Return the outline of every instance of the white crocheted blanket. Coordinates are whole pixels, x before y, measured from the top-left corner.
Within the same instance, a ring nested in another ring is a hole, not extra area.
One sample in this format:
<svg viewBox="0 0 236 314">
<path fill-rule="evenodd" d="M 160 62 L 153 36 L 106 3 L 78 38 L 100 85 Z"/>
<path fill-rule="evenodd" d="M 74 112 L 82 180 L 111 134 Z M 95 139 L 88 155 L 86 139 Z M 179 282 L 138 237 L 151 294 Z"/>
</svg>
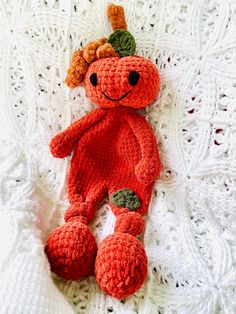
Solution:
<svg viewBox="0 0 236 314">
<path fill-rule="evenodd" d="M 197 314 L 236 313 L 236 271 L 235 267 L 236 249 L 236 60 L 236 1 L 205 0 L 139 0 L 117 1 L 125 6 L 129 29 L 136 39 L 138 54 L 150 57 L 156 64 L 161 74 L 161 89 L 158 99 L 147 110 L 147 117 L 154 129 L 158 139 L 164 168 L 161 178 L 156 183 L 147 221 L 144 243 L 149 259 L 149 272 L 147 282 L 137 294 L 122 302 L 101 293 L 93 277 L 76 282 L 64 281 L 57 278 L 52 279 L 44 252 L 44 244 L 48 235 L 62 219 L 62 214 L 67 205 L 65 184 L 68 160 L 56 160 L 49 154 L 48 143 L 50 138 L 73 121 L 91 110 L 92 106 L 87 99 L 83 87 L 70 92 L 63 82 L 72 52 L 91 40 L 110 35 L 111 28 L 106 17 L 107 0 L 0 0 L 0 210 L 0 314 L 56 314 L 86 313 Z M 99 242 L 112 231 L 114 219 L 106 201 L 98 212 L 92 228 Z"/>
</svg>

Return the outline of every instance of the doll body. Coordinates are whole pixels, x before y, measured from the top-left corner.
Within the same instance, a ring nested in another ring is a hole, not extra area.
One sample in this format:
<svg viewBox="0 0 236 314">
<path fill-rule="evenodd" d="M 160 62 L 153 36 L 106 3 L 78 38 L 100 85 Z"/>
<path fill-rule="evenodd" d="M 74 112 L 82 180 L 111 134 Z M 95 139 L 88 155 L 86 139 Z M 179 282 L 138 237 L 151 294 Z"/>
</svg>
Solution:
<svg viewBox="0 0 236 314">
<path fill-rule="evenodd" d="M 86 116 L 75 123 L 66 130 L 55 137 L 51 143 L 51 148 L 52 154 L 56 157 L 64 157 L 70 153 L 74 146 L 74 151 L 71 162 L 68 179 L 68 198 L 72 206 L 67 212 L 65 218 L 67 220 L 74 216 L 82 216 L 89 221 L 93 218 L 96 208 L 107 192 L 110 195 L 122 189 L 128 188 L 134 192 L 138 197 L 140 201 L 140 206 L 134 211 L 144 216 L 148 208 L 153 183 L 160 172 L 161 166 L 157 148 L 156 141 L 150 127 L 144 118 L 139 115 L 134 109 L 120 106 L 112 109 L 96 109 Z M 112 209 L 115 215 L 128 212 L 131 209 L 118 206 L 111 202 Z"/>
</svg>

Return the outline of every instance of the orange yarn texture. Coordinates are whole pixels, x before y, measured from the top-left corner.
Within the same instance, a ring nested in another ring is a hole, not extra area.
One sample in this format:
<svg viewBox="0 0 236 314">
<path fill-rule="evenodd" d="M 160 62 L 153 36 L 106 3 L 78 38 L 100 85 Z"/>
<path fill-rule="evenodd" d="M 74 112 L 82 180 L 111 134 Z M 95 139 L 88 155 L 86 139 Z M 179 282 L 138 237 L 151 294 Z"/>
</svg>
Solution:
<svg viewBox="0 0 236 314">
<path fill-rule="evenodd" d="M 53 272 L 66 279 L 77 280 L 95 272 L 96 278 L 99 285 L 105 292 L 118 299 L 126 298 L 136 292 L 143 284 L 147 275 L 147 257 L 141 242 L 135 238 L 144 230 L 144 221 L 143 216 L 147 212 L 154 182 L 160 174 L 162 168 L 155 137 L 145 118 L 138 113 L 138 109 L 144 108 L 154 100 L 159 90 L 160 81 L 158 71 L 151 61 L 142 57 L 130 56 L 120 58 L 115 55 L 107 56 L 105 52 L 112 48 L 106 43 L 104 39 L 90 43 L 82 50 L 75 53 L 72 58 L 72 63 L 65 82 L 71 87 L 77 86 L 84 80 L 86 92 L 91 101 L 99 107 L 75 122 L 64 131 L 55 136 L 50 143 L 51 154 L 58 158 L 65 158 L 73 152 L 68 175 L 68 197 L 70 204 L 65 213 L 65 224 L 59 227 L 49 236 L 45 250 Z M 98 250 L 96 241 L 87 225 L 93 219 L 97 207 L 106 194 L 108 194 L 112 211 L 116 217 L 114 233 L 103 240 Z M 108 12 L 114 29 L 118 24 L 125 27 L 120 8 L 110 8 Z M 118 21 L 112 18 L 119 15 Z M 115 14 L 116 9 L 119 14 Z"/>
<path fill-rule="evenodd" d="M 83 81 L 86 73 L 90 64 L 95 61 L 102 58 L 106 58 L 114 56 L 115 57 L 119 57 L 119 55 L 114 49 L 111 44 L 106 42 L 106 38 L 102 38 L 99 40 L 90 42 L 81 50 L 76 51 L 73 55 L 71 59 L 71 63 L 70 67 L 67 72 L 67 76 L 66 77 L 65 82 L 70 88 L 74 88 L 80 85 Z"/>
<path fill-rule="evenodd" d="M 69 222 L 57 228 L 49 237 L 46 244 L 45 251 L 51 264 L 51 271 L 64 278 L 70 280 L 76 280 L 81 277 L 88 276 L 93 270 L 94 263 L 97 247 L 95 238 L 87 226 L 82 223 L 74 221 L 75 222 Z"/>
<path fill-rule="evenodd" d="M 108 6 L 107 13 L 109 19 L 111 23 L 112 27 L 113 30 L 120 29 L 127 29 L 127 26 L 125 17 L 124 10 L 122 6 L 119 6 L 112 4 Z"/>
<path fill-rule="evenodd" d="M 83 57 L 83 51 L 81 50 L 77 50 L 72 56 L 71 61 L 71 65 L 67 72 L 67 76 L 65 80 L 66 84 L 71 88 L 74 88 L 80 85 L 81 84 L 88 69 L 88 65 L 86 61 Z"/>
<path fill-rule="evenodd" d="M 140 242 L 130 234 L 117 232 L 112 235 L 109 235 L 102 243 L 97 254 L 95 266 L 95 274 L 100 286 L 105 292 L 114 297 L 121 299 L 128 297 L 138 290 L 144 282 L 146 277 L 148 260 L 144 249 Z"/>
<path fill-rule="evenodd" d="M 90 42 L 84 47 L 83 52 L 83 57 L 88 64 L 89 64 L 97 60 L 97 57 L 96 52 L 98 48 L 106 43 L 106 38 L 103 38 L 97 41 L 94 41 Z"/>
</svg>

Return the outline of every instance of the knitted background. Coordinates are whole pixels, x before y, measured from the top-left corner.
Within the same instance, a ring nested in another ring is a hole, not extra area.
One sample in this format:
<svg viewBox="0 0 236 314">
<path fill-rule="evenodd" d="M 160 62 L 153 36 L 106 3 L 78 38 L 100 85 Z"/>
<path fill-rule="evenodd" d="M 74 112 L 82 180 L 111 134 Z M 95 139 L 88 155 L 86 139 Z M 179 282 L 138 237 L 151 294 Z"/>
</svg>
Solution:
<svg viewBox="0 0 236 314">
<path fill-rule="evenodd" d="M 152 125 L 157 135 L 164 168 L 162 176 L 156 183 L 155 190 L 147 219 L 146 231 L 143 239 L 149 259 L 148 281 L 137 294 L 123 302 L 102 294 L 93 277 L 77 282 L 64 281 L 57 278 L 51 279 L 48 263 L 43 251 L 44 243 L 48 235 L 61 220 L 61 213 L 67 208 L 66 191 L 65 187 L 68 159 L 58 160 L 50 156 L 48 144 L 51 137 L 93 108 L 86 97 L 83 87 L 70 91 L 63 82 L 72 52 L 88 41 L 106 36 L 112 32 L 106 16 L 107 2 L 102 0 L 0 0 L 0 11 L 0 190 L 0 314 L 55 314 L 88 313 L 195 314 L 236 313 L 236 298 L 235 293 L 236 271 L 235 266 L 236 196 L 236 1 L 172 0 L 136 0 L 119 1 L 125 8 L 129 30 L 135 37 L 139 54 L 150 58 L 156 63 L 161 75 L 161 89 L 158 99 L 147 111 L 147 118 Z M 91 226 L 99 242 L 113 229 L 114 217 L 105 201 Z"/>
</svg>

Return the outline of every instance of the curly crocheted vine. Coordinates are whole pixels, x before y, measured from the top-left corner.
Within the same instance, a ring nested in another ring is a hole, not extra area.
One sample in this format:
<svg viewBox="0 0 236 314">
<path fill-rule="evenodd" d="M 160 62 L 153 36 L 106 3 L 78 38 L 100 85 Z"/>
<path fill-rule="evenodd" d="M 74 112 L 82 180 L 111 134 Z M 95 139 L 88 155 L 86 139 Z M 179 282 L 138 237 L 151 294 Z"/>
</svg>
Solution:
<svg viewBox="0 0 236 314">
<path fill-rule="evenodd" d="M 86 93 L 90 100 L 99 107 L 77 121 L 53 138 L 50 145 L 52 155 L 59 158 L 64 158 L 73 152 L 68 177 L 68 197 L 70 205 L 66 211 L 64 218 L 66 223 L 59 227 L 49 236 L 45 250 L 53 272 L 66 279 L 76 280 L 94 273 L 100 287 L 108 294 L 119 299 L 125 298 L 136 292 L 143 284 L 146 279 L 148 260 L 144 249 L 140 241 L 136 238 L 144 229 L 145 222 L 143 217 L 147 212 L 154 182 L 161 172 L 161 165 L 156 140 L 151 128 L 144 117 L 140 116 L 137 110 L 148 106 L 155 98 L 159 90 L 160 81 L 158 72 L 154 64 L 150 60 L 134 55 L 136 46 L 133 36 L 128 32 L 123 7 L 112 5 L 108 7 L 108 13 L 114 32 L 109 37 L 90 42 L 81 50 L 74 52 L 66 79 L 67 86 L 74 88 L 84 82 Z M 93 219 L 97 206 L 108 192 L 111 209 L 116 217 L 114 233 L 106 237 L 98 248 L 94 237 L 87 225 Z"/>
</svg>

